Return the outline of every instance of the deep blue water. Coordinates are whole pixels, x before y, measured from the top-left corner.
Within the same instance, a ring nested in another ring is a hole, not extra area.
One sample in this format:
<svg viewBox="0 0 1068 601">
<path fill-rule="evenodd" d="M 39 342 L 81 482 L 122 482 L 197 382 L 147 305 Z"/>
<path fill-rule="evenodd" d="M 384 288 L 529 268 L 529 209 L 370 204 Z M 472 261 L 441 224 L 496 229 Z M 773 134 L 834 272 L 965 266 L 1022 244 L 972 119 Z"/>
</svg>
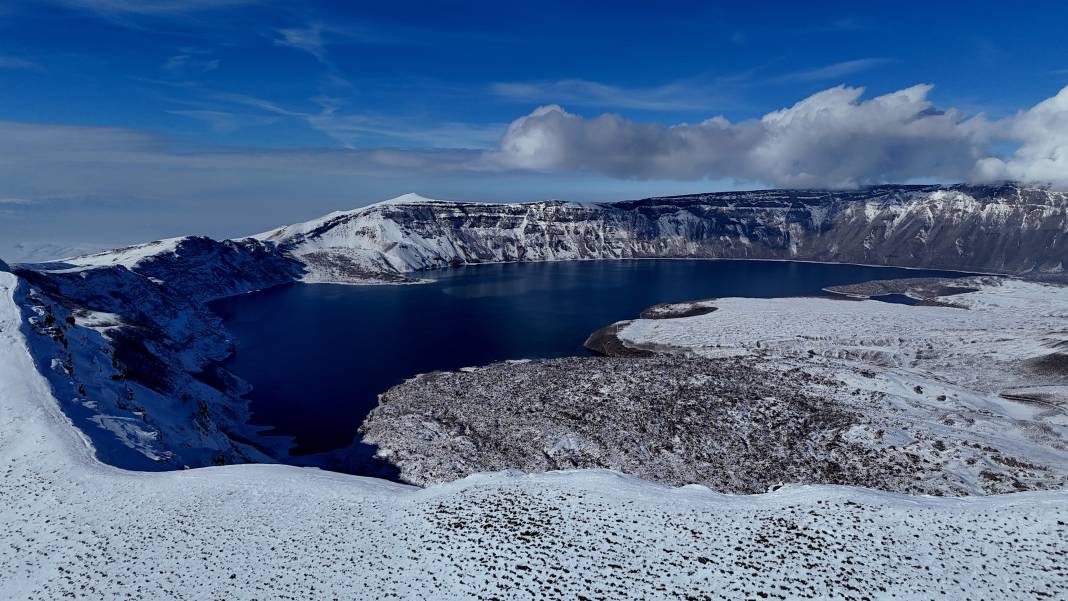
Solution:
<svg viewBox="0 0 1068 601">
<path fill-rule="evenodd" d="M 431 284 L 363 286 L 293 284 L 223 300 L 212 305 L 236 340 L 236 353 L 225 366 L 254 385 L 250 396 L 254 423 L 273 426 L 270 433 L 295 436 L 294 455 L 345 447 L 352 441 L 363 418 L 376 405 L 378 393 L 420 372 L 455 369 L 508 359 L 552 357 L 587 354 L 582 344 L 592 331 L 614 321 L 636 317 L 643 308 L 656 303 L 729 296 L 762 297 L 824 295 L 822 287 L 880 279 L 955 273 L 843 265 L 759 261 L 639 260 L 482 265 L 425 273 L 438 281 Z"/>
</svg>

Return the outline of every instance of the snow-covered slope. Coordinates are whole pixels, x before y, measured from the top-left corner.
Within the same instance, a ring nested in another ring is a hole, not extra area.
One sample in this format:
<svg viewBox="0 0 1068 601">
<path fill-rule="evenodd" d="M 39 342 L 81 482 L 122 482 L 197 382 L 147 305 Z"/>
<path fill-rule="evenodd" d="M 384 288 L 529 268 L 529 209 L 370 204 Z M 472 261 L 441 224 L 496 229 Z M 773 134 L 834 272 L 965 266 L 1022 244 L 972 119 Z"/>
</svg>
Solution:
<svg viewBox="0 0 1068 601">
<path fill-rule="evenodd" d="M 739 497 L 714 494 L 698 486 L 672 489 L 601 471 L 561 472 L 528 476 L 516 473 L 481 474 L 451 484 L 422 490 L 381 481 L 277 465 L 231 466 L 161 473 L 127 472 L 97 463 L 85 439 L 60 410 L 48 383 L 34 368 L 18 298 L 26 284 L 8 272 L 0 275 L 0 598 L 18 600 L 72 598 L 194 599 L 337 598 L 357 599 L 546 598 L 737 598 L 1010 599 L 1056 598 L 1068 585 L 1064 556 L 1068 494 L 1059 491 L 964 499 L 915 498 L 841 487 L 788 487 L 771 494 Z"/>
<path fill-rule="evenodd" d="M 290 281 L 302 272 L 298 263 L 279 254 L 273 246 L 255 241 L 215 241 L 199 236 L 152 243 L 78 258 L 16 269 L 27 284 L 18 298 L 27 318 L 29 340 L 40 369 L 50 381 L 66 412 L 92 438 L 100 458 L 117 466 L 140 469 L 163 469 L 254 461 L 270 461 L 281 452 L 266 441 L 249 444 L 253 431 L 247 424 L 246 384 L 216 364 L 230 354 L 232 345 L 220 321 L 205 304 L 209 300 Z"/>
</svg>

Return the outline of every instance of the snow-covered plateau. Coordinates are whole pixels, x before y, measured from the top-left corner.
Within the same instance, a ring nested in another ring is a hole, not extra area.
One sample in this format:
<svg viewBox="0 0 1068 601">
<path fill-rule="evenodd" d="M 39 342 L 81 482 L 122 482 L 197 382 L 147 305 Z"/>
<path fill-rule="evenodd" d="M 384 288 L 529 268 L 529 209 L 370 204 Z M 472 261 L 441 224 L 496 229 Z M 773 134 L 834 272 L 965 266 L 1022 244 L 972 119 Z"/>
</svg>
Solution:
<svg viewBox="0 0 1068 601">
<path fill-rule="evenodd" d="M 435 201 L 409 196 L 235 241 L 182 237 L 44 264 L 0 266 L 0 599 L 88 598 L 547 598 L 1010 599 L 1059 598 L 1068 590 L 1068 432 L 1066 364 L 1068 293 L 1058 285 L 1068 248 L 1068 200 L 1063 193 L 1010 186 L 888 186 L 841 193 L 784 191 L 729 193 L 591 205 L 556 202 L 500 205 Z M 219 366 L 232 344 L 207 301 L 293 281 L 402 282 L 424 269 L 479 262 L 685 256 L 854 262 L 1015 274 L 1027 279 L 976 277 L 965 282 L 889 284 L 843 290 L 843 299 L 718 299 L 653 310 L 610 331 L 620 346 L 653 354 L 647 358 L 593 358 L 513 363 L 417 378 L 388 392 L 363 427 L 384 458 L 426 488 L 272 463 L 285 455 L 286 445 L 258 435 L 247 423 L 246 384 Z M 915 307 L 856 298 L 894 292 L 923 301 Z"/>
</svg>

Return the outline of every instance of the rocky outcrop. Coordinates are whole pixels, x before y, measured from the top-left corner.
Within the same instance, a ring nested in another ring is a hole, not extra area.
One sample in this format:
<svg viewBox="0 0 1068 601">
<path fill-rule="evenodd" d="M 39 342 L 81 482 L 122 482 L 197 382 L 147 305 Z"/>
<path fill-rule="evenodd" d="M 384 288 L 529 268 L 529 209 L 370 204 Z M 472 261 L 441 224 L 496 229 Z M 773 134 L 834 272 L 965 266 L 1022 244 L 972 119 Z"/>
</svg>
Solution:
<svg viewBox="0 0 1068 601">
<path fill-rule="evenodd" d="M 645 358 L 572 358 L 491 365 L 474 371 L 425 374 L 387 391 L 363 424 L 364 441 L 380 446 L 379 456 L 399 467 L 403 480 L 422 485 L 454 480 L 477 472 L 511 469 L 535 472 L 577 468 L 610 468 L 646 479 L 677 485 L 699 483 L 721 492 L 756 494 L 782 483 L 855 485 L 913 494 L 973 494 L 980 489 L 959 481 L 958 458 L 980 453 L 971 441 L 920 437 L 906 448 L 883 432 L 895 429 L 895 419 L 844 401 L 851 394 L 846 384 L 759 358 L 709 359 L 664 354 Z M 1001 464 L 984 458 L 986 480 L 1004 482 L 1006 490 L 1056 488 L 1065 482 L 1063 474 L 1003 458 Z"/>
</svg>

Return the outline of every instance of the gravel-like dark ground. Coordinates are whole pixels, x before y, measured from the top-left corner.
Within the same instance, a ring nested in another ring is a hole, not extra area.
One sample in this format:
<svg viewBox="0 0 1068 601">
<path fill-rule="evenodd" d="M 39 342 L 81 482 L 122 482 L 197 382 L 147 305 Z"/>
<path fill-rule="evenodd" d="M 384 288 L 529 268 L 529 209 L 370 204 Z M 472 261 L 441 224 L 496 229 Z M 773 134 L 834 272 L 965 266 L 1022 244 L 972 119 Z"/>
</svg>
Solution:
<svg viewBox="0 0 1068 601">
<path fill-rule="evenodd" d="M 648 358 L 570 358 L 492 365 L 476 371 L 426 374 L 389 390 L 362 426 L 366 442 L 378 445 L 400 470 L 402 479 L 422 485 L 456 479 L 475 472 L 515 468 L 527 471 L 603 467 L 670 484 L 701 483 L 721 492 L 758 493 L 783 482 L 846 484 L 908 492 L 944 492 L 926 485 L 920 475 L 940 469 L 919 456 L 852 441 L 844 433 L 865 419 L 846 406 L 805 391 L 807 386 L 833 387 L 837 384 L 799 370 L 783 371 L 764 368 L 756 358 L 711 360 L 658 354 Z"/>
</svg>

